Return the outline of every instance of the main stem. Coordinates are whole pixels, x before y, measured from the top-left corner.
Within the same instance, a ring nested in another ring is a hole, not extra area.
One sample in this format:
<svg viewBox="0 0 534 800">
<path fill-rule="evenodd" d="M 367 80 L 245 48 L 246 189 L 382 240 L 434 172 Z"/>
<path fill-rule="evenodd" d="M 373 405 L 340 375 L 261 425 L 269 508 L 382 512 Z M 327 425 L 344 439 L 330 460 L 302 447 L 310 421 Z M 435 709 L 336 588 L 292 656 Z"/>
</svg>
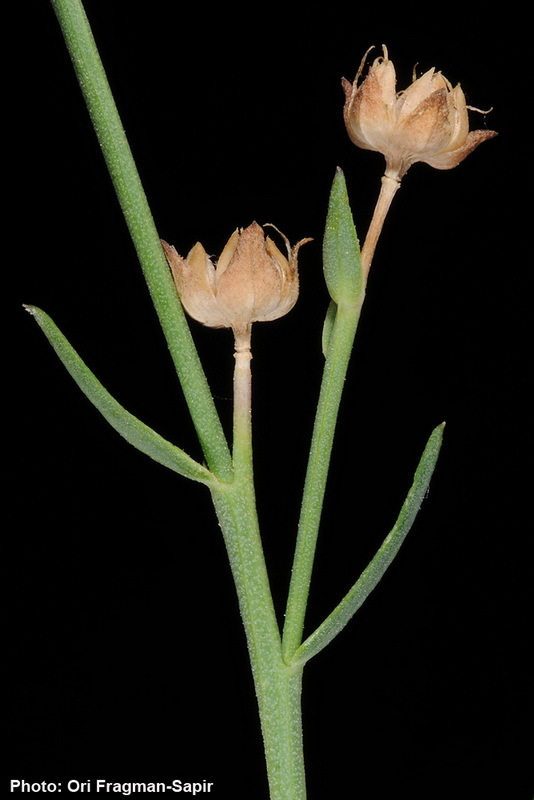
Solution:
<svg viewBox="0 0 534 800">
<path fill-rule="evenodd" d="M 135 247 L 163 331 L 209 468 L 223 481 L 231 478 L 231 457 L 217 412 L 182 309 L 128 142 L 81 0 L 51 0 L 65 39 L 112 181 Z"/>
<path fill-rule="evenodd" d="M 241 615 L 245 630 L 258 704 L 266 759 L 271 800 L 306 800 L 301 717 L 301 689 L 302 667 L 289 667 L 282 658 L 281 639 L 274 609 L 258 524 L 253 475 L 251 409 L 251 373 L 250 326 L 245 330 L 236 332 L 234 384 L 234 436 L 233 449 L 234 481 L 213 491 L 213 499 L 225 540 L 237 591 Z"/>
</svg>

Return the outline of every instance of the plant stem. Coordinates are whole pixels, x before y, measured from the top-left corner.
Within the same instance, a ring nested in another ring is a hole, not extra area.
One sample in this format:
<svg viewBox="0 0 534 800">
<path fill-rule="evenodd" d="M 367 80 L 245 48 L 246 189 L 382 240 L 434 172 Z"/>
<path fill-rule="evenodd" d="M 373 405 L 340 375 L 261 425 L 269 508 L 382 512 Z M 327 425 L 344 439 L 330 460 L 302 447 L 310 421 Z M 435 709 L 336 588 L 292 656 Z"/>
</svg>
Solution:
<svg viewBox="0 0 534 800">
<path fill-rule="evenodd" d="M 251 326 L 247 325 L 246 329 L 235 334 L 235 345 L 234 394 L 233 455 L 234 479 L 243 481 L 249 492 L 254 492 L 252 448 L 252 419 L 251 404 L 252 400 L 251 351 Z M 255 500 L 252 495 L 253 506 L 255 509 Z"/>
<path fill-rule="evenodd" d="M 280 634 L 276 619 L 258 524 L 254 489 L 251 432 L 251 377 L 250 328 L 236 337 L 234 384 L 234 441 L 233 445 L 234 477 L 232 484 L 216 487 L 212 492 L 213 501 L 224 536 L 238 596 L 241 615 L 245 630 L 259 710 L 268 774 L 271 800 L 306 800 L 300 702 L 302 667 L 289 667 L 282 659 Z"/>
<path fill-rule="evenodd" d="M 393 198 L 401 182 L 384 174 L 380 192 L 361 253 L 362 283 L 358 299 L 342 301 L 336 297 L 336 309 L 331 331 L 327 336 L 326 358 L 306 475 L 297 541 L 294 558 L 282 642 L 283 659 L 289 664 L 301 644 L 323 502 L 339 408 L 350 357 L 363 303 L 365 299 L 365 288 L 376 245 Z M 349 234 L 352 224 L 352 217 L 344 216 L 342 211 L 340 231 L 346 230 L 341 239 L 342 245 L 337 253 L 338 261 L 347 258 L 345 235 Z M 347 264 L 353 261 L 355 268 L 358 254 L 349 252 Z M 339 193 L 336 201 L 343 210 L 343 193 Z M 358 246 L 354 231 L 355 242 L 350 244 L 351 249 Z M 344 214 L 350 215 L 347 201 Z"/>
<path fill-rule="evenodd" d="M 361 302 L 354 305 L 338 306 L 330 338 L 323 376 L 308 464 L 295 553 L 283 634 L 283 658 L 288 664 L 301 643 L 319 527 L 338 412 L 350 355 L 360 315 Z"/>
<path fill-rule="evenodd" d="M 148 287 L 174 362 L 191 415 L 209 467 L 223 480 L 231 480 L 231 459 L 220 421 L 181 306 L 149 207 L 85 12 L 81 0 L 51 0 L 59 22 L 104 156 L 145 276 Z"/>
<path fill-rule="evenodd" d="M 264 564 L 263 553 L 248 503 L 241 493 L 239 485 L 231 485 L 219 490 L 212 490 L 212 497 L 225 542 L 237 592 L 241 616 L 246 636 L 260 719 L 271 800 L 305 800 L 306 795 L 301 715 L 301 692 L 302 666 L 288 666 L 282 659 L 280 639 Z"/>
</svg>

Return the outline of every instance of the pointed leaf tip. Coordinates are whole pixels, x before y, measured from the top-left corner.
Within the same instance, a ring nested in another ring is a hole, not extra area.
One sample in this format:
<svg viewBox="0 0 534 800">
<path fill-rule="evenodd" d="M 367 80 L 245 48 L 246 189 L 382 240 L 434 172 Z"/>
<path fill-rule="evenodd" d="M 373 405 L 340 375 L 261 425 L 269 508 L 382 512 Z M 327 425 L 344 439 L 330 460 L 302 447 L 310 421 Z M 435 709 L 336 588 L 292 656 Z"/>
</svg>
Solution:
<svg viewBox="0 0 534 800">
<path fill-rule="evenodd" d="M 324 273 L 327 287 L 331 297 L 337 304 L 357 302 L 361 298 L 363 291 L 363 284 L 359 243 L 351 212 L 344 175 L 342 171 L 338 166 L 333 182 L 330 197 L 323 246 Z"/>
</svg>

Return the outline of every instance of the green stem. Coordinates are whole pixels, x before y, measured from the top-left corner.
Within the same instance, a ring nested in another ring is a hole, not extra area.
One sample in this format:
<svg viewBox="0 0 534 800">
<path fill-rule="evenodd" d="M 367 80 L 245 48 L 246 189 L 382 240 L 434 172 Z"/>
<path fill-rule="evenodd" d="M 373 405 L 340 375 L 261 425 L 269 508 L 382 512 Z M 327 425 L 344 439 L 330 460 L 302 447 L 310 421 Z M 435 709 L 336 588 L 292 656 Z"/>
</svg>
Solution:
<svg viewBox="0 0 534 800">
<path fill-rule="evenodd" d="M 288 665 L 301 643 L 319 527 L 338 412 L 348 365 L 364 297 L 355 303 L 338 305 L 329 340 L 306 477 L 294 560 L 287 605 L 282 647 L 284 660 Z"/>
<path fill-rule="evenodd" d="M 271 594 L 266 574 L 262 548 L 255 526 L 254 515 L 238 484 L 212 490 L 212 498 L 225 541 L 237 593 L 241 617 L 245 631 L 260 718 L 271 800 L 305 800 L 306 796 L 302 739 L 301 708 L 301 688 L 302 666 L 288 666 L 282 659 L 280 638 L 272 604 Z"/>
<path fill-rule="evenodd" d="M 280 633 L 276 619 L 258 524 L 254 487 L 251 433 L 251 378 L 250 329 L 244 335 L 236 338 L 234 385 L 234 436 L 233 453 L 235 478 L 231 485 L 221 485 L 212 489 L 212 497 L 224 537 L 237 591 L 241 615 L 245 630 L 258 704 L 266 759 L 271 800 L 306 800 L 300 702 L 302 666 L 287 666 L 282 657 Z"/>
<path fill-rule="evenodd" d="M 338 169 L 332 186 L 323 249 L 325 278 L 332 299 L 323 330 L 323 350 L 326 358 L 305 483 L 282 642 L 284 660 L 289 664 L 301 645 L 319 527 L 339 407 L 350 357 L 363 303 L 368 275 L 378 239 L 393 198 L 400 185 L 399 181 L 386 176 L 382 178 L 381 189 L 361 253 L 349 203 L 343 172 Z"/>
<path fill-rule="evenodd" d="M 210 468 L 223 480 L 231 480 L 232 475 L 230 454 L 208 385 L 193 342 L 161 245 L 148 204 L 85 12 L 80 0 L 51 0 L 62 30 L 104 156 L 145 276 L 152 299 L 171 353 L 206 460 Z"/>
</svg>

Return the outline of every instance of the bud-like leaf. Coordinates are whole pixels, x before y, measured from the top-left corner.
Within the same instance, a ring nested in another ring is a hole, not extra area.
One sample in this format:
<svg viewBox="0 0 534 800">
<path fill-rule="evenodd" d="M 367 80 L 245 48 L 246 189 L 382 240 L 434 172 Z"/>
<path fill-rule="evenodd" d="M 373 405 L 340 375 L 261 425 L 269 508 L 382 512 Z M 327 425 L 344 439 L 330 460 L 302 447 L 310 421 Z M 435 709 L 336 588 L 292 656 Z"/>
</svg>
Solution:
<svg viewBox="0 0 534 800">
<path fill-rule="evenodd" d="M 323 246 L 323 260 L 325 280 L 331 297 L 336 304 L 347 303 L 351 304 L 360 300 L 364 287 L 361 264 L 359 243 L 350 208 L 344 176 L 342 170 L 338 168 L 332 185 Z"/>
</svg>

